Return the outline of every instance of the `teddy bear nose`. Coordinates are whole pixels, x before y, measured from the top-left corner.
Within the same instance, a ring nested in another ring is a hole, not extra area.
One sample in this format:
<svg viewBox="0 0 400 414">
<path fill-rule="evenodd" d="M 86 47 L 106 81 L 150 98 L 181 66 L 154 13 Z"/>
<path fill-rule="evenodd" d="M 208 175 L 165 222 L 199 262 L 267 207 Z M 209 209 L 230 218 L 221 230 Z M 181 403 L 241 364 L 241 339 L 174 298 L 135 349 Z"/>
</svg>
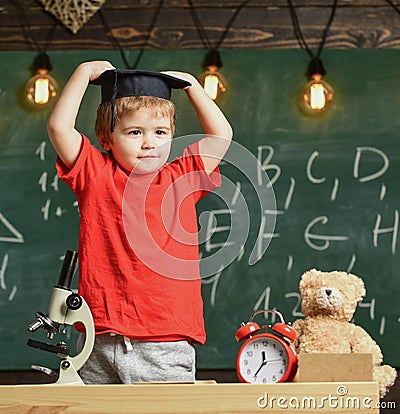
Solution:
<svg viewBox="0 0 400 414">
<path fill-rule="evenodd" d="M 332 290 L 330 289 L 326 289 L 325 291 L 328 297 L 329 296 L 330 296 L 332 292 Z"/>
</svg>

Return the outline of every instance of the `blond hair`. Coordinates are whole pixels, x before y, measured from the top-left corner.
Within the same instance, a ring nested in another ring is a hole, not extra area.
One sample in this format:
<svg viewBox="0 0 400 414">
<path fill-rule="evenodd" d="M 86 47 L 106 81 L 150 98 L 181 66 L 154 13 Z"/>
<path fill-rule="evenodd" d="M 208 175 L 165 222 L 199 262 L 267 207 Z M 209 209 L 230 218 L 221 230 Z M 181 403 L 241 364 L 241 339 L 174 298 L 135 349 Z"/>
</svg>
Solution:
<svg viewBox="0 0 400 414">
<path fill-rule="evenodd" d="M 132 111 L 136 111 L 143 108 L 147 108 L 154 111 L 154 117 L 170 117 L 172 135 L 174 135 L 176 119 L 176 108 L 172 101 L 161 98 L 150 96 L 131 96 L 131 97 L 116 98 L 114 110 L 115 122 L 118 122 L 125 113 Z M 112 142 L 112 134 L 110 130 L 112 119 L 112 107 L 111 102 L 106 102 L 100 104 L 97 110 L 97 115 L 95 127 L 95 131 L 98 139 L 101 145 Z"/>
</svg>

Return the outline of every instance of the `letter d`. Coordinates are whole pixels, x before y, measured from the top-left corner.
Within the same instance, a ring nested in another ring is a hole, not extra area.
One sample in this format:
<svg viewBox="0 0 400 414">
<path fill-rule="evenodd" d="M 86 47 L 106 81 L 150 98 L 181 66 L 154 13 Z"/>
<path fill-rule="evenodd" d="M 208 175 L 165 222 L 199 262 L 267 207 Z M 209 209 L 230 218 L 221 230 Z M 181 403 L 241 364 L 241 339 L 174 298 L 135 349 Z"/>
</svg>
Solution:
<svg viewBox="0 0 400 414">
<path fill-rule="evenodd" d="M 262 409 L 263 409 L 267 408 L 268 404 L 268 397 L 267 392 L 264 392 L 264 395 L 258 398 L 257 403 L 258 407 Z"/>
</svg>

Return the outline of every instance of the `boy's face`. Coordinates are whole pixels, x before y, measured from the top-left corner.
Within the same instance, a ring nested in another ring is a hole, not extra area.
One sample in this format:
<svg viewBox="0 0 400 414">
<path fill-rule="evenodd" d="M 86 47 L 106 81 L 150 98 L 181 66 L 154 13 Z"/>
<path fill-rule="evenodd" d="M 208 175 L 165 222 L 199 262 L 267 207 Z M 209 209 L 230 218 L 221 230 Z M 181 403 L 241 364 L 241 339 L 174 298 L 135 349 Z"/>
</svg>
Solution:
<svg viewBox="0 0 400 414">
<path fill-rule="evenodd" d="M 143 174 L 153 172 L 160 168 L 168 159 L 172 137 L 171 120 L 169 116 L 165 116 L 157 115 L 155 109 L 143 108 L 138 110 L 128 112 L 122 116 L 122 118 L 116 122 L 113 137 L 113 142 L 104 144 L 103 147 L 106 151 L 111 151 L 116 162 L 125 170 Z"/>
</svg>

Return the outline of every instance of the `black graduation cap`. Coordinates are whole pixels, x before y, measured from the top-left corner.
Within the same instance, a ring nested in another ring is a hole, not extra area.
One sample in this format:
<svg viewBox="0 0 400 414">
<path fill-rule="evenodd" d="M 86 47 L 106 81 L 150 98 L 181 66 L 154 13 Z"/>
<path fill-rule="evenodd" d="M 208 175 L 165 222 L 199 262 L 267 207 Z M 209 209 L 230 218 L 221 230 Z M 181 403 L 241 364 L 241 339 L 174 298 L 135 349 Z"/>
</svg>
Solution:
<svg viewBox="0 0 400 414">
<path fill-rule="evenodd" d="M 113 132 L 115 123 L 114 112 L 115 99 L 123 97 L 136 96 L 152 96 L 171 100 L 171 89 L 182 89 L 192 84 L 189 82 L 164 73 L 140 70 L 132 70 L 112 69 L 104 72 L 96 79 L 89 83 L 101 86 L 102 103 L 111 101 L 112 107 L 112 117 L 111 132 Z"/>
</svg>

